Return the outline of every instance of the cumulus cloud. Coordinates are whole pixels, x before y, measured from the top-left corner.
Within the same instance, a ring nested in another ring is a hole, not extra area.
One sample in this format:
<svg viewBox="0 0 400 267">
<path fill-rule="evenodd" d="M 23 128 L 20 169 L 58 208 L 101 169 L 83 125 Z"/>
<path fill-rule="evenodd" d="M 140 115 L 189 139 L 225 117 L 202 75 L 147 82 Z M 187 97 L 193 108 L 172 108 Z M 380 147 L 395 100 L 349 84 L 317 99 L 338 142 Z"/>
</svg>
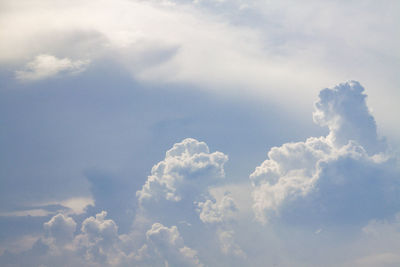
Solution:
<svg viewBox="0 0 400 267">
<path fill-rule="evenodd" d="M 17 80 L 24 81 L 33 81 L 40 80 L 63 74 L 76 74 L 82 72 L 88 67 L 89 61 L 83 60 L 78 60 L 74 61 L 68 58 L 58 58 L 52 55 L 45 54 L 38 55 L 31 61 L 26 64 L 24 69 L 15 72 L 15 76 Z"/>
<path fill-rule="evenodd" d="M 230 193 L 226 193 L 220 201 L 208 199 L 206 201 L 197 203 L 198 207 L 199 215 L 201 221 L 205 223 L 220 223 L 228 220 L 233 217 L 234 213 L 238 210 L 235 202 Z"/>
<path fill-rule="evenodd" d="M 292 222 L 322 223 L 340 221 L 354 222 L 367 221 L 372 218 L 385 216 L 394 212 L 400 200 L 397 196 L 400 188 L 394 170 L 394 166 L 389 156 L 385 154 L 385 143 L 378 138 L 375 122 L 366 105 L 364 89 L 358 82 L 351 81 L 321 91 L 319 98 L 315 105 L 314 121 L 322 126 L 328 126 L 330 131 L 327 137 L 310 138 L 303 142 L 284 144 L 280 147 L 273 147 L 268 154 L 268 159 L 258 166 L 250 176 L 253 187 L 253 207 L 257 219 L 265 223 L 275 214 Z"/>
<path fill-rule="evenodd" d="M 229 158 L 221 152 L 210 153 L 207 144 L 188 137 L 181 142 L 174 144 L 172 148 L 167 151 L 165 159 L 154 166 L 152 172 L 142 189 L 137 194 L 140 204 L 146 204 L 151 200 L 156 201 L 157 205 L 162 207 L 155 210 L 149 205 L 143 205 L 149 217 L 160 217 L 168 221 L 175 217 L 185 221 L 189 227 L 192 221 L 200 232 L 200 225 L 196 222 L 199 220 L 205 224 L 216 224 L 215 234 L 223 254 L 242 258 L 246 255 L 234 240 L 234 233 L 230 225 L 233 221 L 238 209 L 232 195 L 228 192 L 216 199 L 209 190 L 217 184 L 218 178 L 224 177 L 224 164 Z M 167 228 L 159 224 L 153 224 L 151 231 L 147 232 L 148 240 L 156 232 L 163 237 L 163 243 L 173 244 L 172 249 L 178 243 L 182 245 L 175 226 Z M 185 252 L 187 258 L 193 258 L 196 253 L 192 250 L 185 247 L 173 251 Z M 159 252 L 174 258 L 178 258 L 170 250 L 168 253 L 164 252 Z M 199 263 L 196 258 L 191 260 L 191 265 Z M 166 218 L 159 215 L 167 212 Z M 169 264 L 173 266 L 182 264 L 182 263 Z M 171 249 L 171 245 L 167 246 L 162 246 Z M 179 208 L 173 209 L 171 205 Z"/>
<path fill-rule="evenodd" d="M 198 259 L 196 251 L 184 245 L 184 241 L 180 235 L 176 226 L 173 226 L 169 228 L 159 223 L 156 223 L 152 225 L 151 229 L 146 232 L 146 237 L 154 247 L 159 255 L 166 260 L 165 265 L 168 266 L 203 266 Z"/>
<path fill-rule="evenodd" d="M 58 214 L 53 217 L 48 222 L 44 223 L 44 228 L 50 238 L 52 238 L 57 245 L 62 245 L 72 241 L 74 236 L 74 233 L 76 229 L 76 223 L 72 218 L 64 216 L 63 214 Z"/>
<path fill-rule="evenodd" d="M 319 95 L 319 100 L 315 104 L 315 111 L 313 114 L 313 118 L 316 123 L 321 126 L 327 126 L 330 132 L 327 138 L 337 147 L 341 147 L 347 144 L 349 140 L 355 140 L 370 154 L 374 154 L 384 149 L 384 142 L 378 138 L 376 124 L 374 119 L 370 113 L 366 103 L 366 95 L 363 93 L 364 89 L 357 81 L 349 81 L 351 82 L 341 84 L 332 88 L 327 88 L 321 91 Z"/>
<path fill-rule="evenodd" d="M 155 200 L 164 199 L 176 202 L 185 197 L 190 197 L 199 194 L 211 184 L 213 179 L 224 177 L 224 171 L 223 167 L 228 158 L 225 154 L 218 152 L 210 153 L 209 149 L 206 143 L 198 141 L 192 138 L 188 138 L 176 144 L 167 152 L 164 160 L 153 166 L 151 173 L 142 189 L 136 193 L 140 203 L 146 200 Z"/>
<path fill-rule="evenodd" d="M 288 143 L 270 149 L 267 159 L 249 175 L 252 187 L 253 207 L 257 220 L 265 223 L 277 221 L 283 223 L 263 225 L 248 218 L 238 217 L 239 207 L 245 209 L 246 201 L 236 201 L 236 194 L 224 193 L 230 185 L 219 186 L 218 182 L 226 182 L 224 166 L 229 157 L 220 152 L 211 152 L 206 143 L 189 138 L 175 144 L 167 151 L 164 159 L 155 164 L 142 188 L 135 193 L 141 208 L 130 230 L 121 235 L 117 223 L 112 219 L 107 218 L 107 212 L 103 211 L 93 216 L 71 213 L 72 218 L 59 213 L 44 224 L 45 233 L 21 259 L 36 259 L 37 263 L 51 265 L 57 262 L 69 266 L 191 266 L 215 265 L 240 266 L 244 265 L 263 266 L 278 263 L 285 266 L 302 265 L 325 265 L 312 257 L 315 253 L 310 243 L 326 242 L 331 230 L 326 228 L 331 225 L 338 227 L 350 225 L 362 236 L 361 240 L 351 240 L 358 250 L 354 256 L 339 258 L 343 266 L 398 264 L 396 253 L 399 247 L 399 217 L 392 216 L 399 211 L 400 197 L 399 171 L 394 166 L 395 162 L 386 150 L 386 143 L 379 138 L 375 122 L 366 105 L 364 90 L 359 83 L 353 81 L 322 90 L 315 105 L 314 119 L 317 124 L 330 130 L 327 136 L 307 138 L 304 142 Z M 17 255 L 10 261 L 10 254 L 0 257 L 0 263 L 6 261 L 16 263 L 20 260 Z M 312 231 L 299 231 L 296 224 L 311 227 Z M 74 201 L 69 205 L 82 207 L 88 201 Z M 280 234 L 273 232 L 276 228 L 290 237 L 282 241 Z M 311 249 L 310 260 L 303 252 Z M 291 255 L 293 249 L 299 250 L 298 255 Z M 80 228 L 73 218 L 82 221 Z M 370 248 L 363 248 L 365 242 Z M 242 193 L 248 190 L 238 190 Z"/>
</svg>

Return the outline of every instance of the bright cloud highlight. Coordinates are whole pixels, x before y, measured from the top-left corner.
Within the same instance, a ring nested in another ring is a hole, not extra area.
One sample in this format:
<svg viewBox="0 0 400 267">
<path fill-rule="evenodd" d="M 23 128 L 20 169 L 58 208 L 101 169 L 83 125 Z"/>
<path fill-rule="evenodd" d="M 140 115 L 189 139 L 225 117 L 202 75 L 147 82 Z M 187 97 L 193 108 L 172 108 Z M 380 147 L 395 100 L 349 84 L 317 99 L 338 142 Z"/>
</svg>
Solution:
<svg viewBox="0 0 400 267">
<path fill-rule="evenodd" d="M 56 76 L 61 75 L 72 74 L 76 74 L 85 71 L 89 64 L 89 61 L 85 60 L 79 60 L 73 61 L 68 58 L 58 58 L 52 55 L 42 54 L 37 56 L 31 61 L 26 64 L 24 69 L 16 71 L 15 74 L 16 78 L 21 81 L 35 81 L 45 79 Z"/>
</svg>

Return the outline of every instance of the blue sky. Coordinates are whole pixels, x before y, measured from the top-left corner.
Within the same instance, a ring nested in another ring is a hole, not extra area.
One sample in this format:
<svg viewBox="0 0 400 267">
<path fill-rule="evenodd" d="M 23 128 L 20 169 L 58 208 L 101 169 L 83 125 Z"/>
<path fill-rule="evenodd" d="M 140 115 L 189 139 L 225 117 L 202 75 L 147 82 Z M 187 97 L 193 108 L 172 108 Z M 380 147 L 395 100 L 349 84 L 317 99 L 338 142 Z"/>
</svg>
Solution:
<svg viewBox="0 0 400 267">
<path fill-rule="evenodd" d="M 20 1 L 3 1 L 0 5 L 0 201 L 0 265 L 9 266 L 366 266 L 399 266 L 400 176 L 398 151 L 400 142 L 399 112 L 400 6 L 397 1 L 224 1 L 210 0 L 188 1 L 141 1 L 137 0 L 97 1 Z"/>
</svg>

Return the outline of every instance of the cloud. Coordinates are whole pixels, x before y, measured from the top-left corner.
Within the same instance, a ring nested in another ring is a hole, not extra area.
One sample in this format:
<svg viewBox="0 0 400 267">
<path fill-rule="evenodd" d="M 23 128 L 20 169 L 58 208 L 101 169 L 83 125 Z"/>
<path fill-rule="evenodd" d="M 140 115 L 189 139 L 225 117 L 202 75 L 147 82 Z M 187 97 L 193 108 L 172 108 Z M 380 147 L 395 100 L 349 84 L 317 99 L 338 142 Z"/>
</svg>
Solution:
<svg viewBox="0 0 400 267">
<path fill-rule="evenodd" d="M 233 255 L 244 259 L 246 258 L 246 253 L 235 243 L 234 238 L 234 231 L 230 230 L 225 231 L 221 230 L 219 230 L 217 234 L 218 234 L 218 238 L 220 242 L 222 252 L 225 254 Z"/>
<path fill-rule="evenodd" d="M 88 218 L 83 221 L 81 229 L 82 233 L 75 238 L 75 243 L 78 249 L 85 251 L 86 259 L 90 261 L 111 263 L 119 260 L 113 258 L 119 253 L 119 249 L 118 244 L 120 242 L 118 232 L 118 227 L 114 221 L 110 219 L 106 219 L 107 212 L 103 211 L 99 213 L 94 217 L 93 216 Z"/>
<path fill-rule="evenodd" d="M 73 214 L 81 214 L 85 213 L 88 206 L 93 206 L 95 201 L 90 197 L 75 197 L 64 200 L 33 203 L 30 203 L 30 205 L 25 205 L 18 210 L 12 211 L 0 212 L 0 216 L 12 217 L 13 216 L 20 217 L 24 216 L 43 217 L 56 214 L 61 213 L 68 215 Z"/>
<path fill-rule="evenodd" d="M 17 80 L 24 81 L 33 81 L 45 79 L 59 75 L 72 74 L 76 74 L 82 72 L 88 67 L 89 61 L 79 60 L 73 61 L 68 58 L 64 58 L 60 59 L 52 55 L 44 54 L 38 55 L 31 61 L 26 64 L 24 70 L 20 70 L 15 72 L 15 76 Z"/>
<path fill-rule="evenodd" d="M 315 105 L 314 119 L 320 126 L 329 128 L 328 136 L 307 138 L 304 142 L 288 143 L 270 149 L 267 159 L 250 174 L 253 202 L 249 204 L 246 200 L 250 194 L 243 184 L 231 184 L 230 179 L 221 179 L 225 174 L 224 166 L 229 157 L 221 152 L 211 152 L 207 144 L 190 137 L 175 144 L 166 153 L 164 159 L 154 165 L 149 176 L 136 195 L 139 208 L 130 229 L 121 232 L 120 223 L 113 216 L 113 212 L 102 211 L 93 216 L 94 210 L 81 208 L 89 203 L 96 203 L 96 209 L 125 209 L 130 205 L 122 202 L 129 200 L 122 184 L 116 184 L 112 177 L 101 177 L 97 172 L 90 181 L 95 200 L 79 199 L 72 201 L 62 201 L 72 209 L 86 213 L 70 212 L 56 215 L 43 224 L 43 235 L 39 235 L 29 251 L 5 252 L 0 257 L 0 262 L 24 266 L 34 265 L 83 266 L 236 266 L 248 265 L 253 266 L 277 265 L 290 266 L 330 265 L 329 259 L 336 258 L 335 264 L 344 266 L 397 264 L 399 223 L 395 213 L 399 211 L 400 195 L 399 171 L 395 167 L 395 160 L 386 149 L 385 141 L 379 138 L 375 121 L 367 107 L 363 90 L 359 83 L 353 81 L 322 90 Z M 257 220 L 266 224 L 254 222 L 247 212 L 252 206 Z M 135 196 L 135 190 L 131 190 L 131 197 Z M 350 246 L 352 249 L 343 254 Z"/>
<path fill-rule="evenodd" d="M 192 138 L 188 138 L 176 144 L 169 150 L 166 153 L 165 159 L 153 166 L 151 173 L 142 189 L 136 192 L 139 202 L 143 202 L 147 200 L 155 200 L 164 199 L 175 202 L 179 201 L 183 198 L 187 197 L 191 198 L 193 195 L 197 195 L 202 192 L 211 184 L 214 179 L 224 177 L 224 172 L 223 167 L 228 158 L 224 153 L 216 152 L 210 153 L 209 149 L 206 143 L 198 141 Z"/>
<path fill-rule="evenodd" d="M 235 221 L 238 211 L 239 211 L 236 204 L 234 199 L 229 192 L 225 192 L 224 196 L 218 200 L 212 199 L 208 199 L 203 202 L 196 203 L 198 207 L 197 210 L 199 213 L 199 217 L 202 222 L 206 224 L 217 224 L 216 235 L 218 238 L 219 243 L 221 252 L 226 255 L 232 255 L 239 258 L 244 259 L 246 258 L 246 254 L 234 240 L 234 231 L 232 228 L 231 223 Z"/>
<path fill-rule="evenodd" d="M 216 234 L 222 253 L 242 258 L 246 255 L 234 241 L 234 233 L 229 224 L 233 221 L 238 209 L 231 194 L 226 191 L 222 198 L 215 199 L 210 192 L 211 188 L 215 187 L 219 178 L 224 177 L 224 165 L 228 158 L 225 154 L 218 152 L 210 153 L 207 144 L 188 137 L 181 142 L 174 144 L 172 148 L 167 151 L 165 159 L 157 164 L 152 169 L 152 173 L 141 190 L 137 192 L 137 196 L 147 219 L 154 217 L 168 221 L 185 221 L 188 226 L 193 226 L 200 232 L 202 226 L 198 224 L 199 218 L 202 223 L 209 224 L 217 224 Z M 147 236 L 156 229 L 160 236 L 163 236 L 163 242 L 176 246 L 176 242 L 182 243 L 175 227 L 169 229 L 159 224 L 153 224 L 152 230 L 147 232 Z M 192 257 L 197 254 L 189 248 L 173 250 L 187 253 Z M 177 258 L 172 251 L 160 253 L 167 257 Z M 189 263 L 174 263 L 173 266 L 187 265 Z M 156 210 L 148 201 L 155 201 Z M 198 264 L 198 259 L 193 259 L 192 263 Z"/>
<path fill-rule="evenodd" d="M 93 62 L 100 58 L 118 62 L 132 72 L 136 79 L 151 83 L 169 83 L 192 84 L 197 88 L 236 95 L 238 89 L 242 95 L 250 95 L 260 100 L 260 95 L 280 100 L 282 106 L 299 111 L 307 111 L 308 99 L 315 93 L 314 89 L 337 80 L 350 79 L 349 75 L 365 80 L 375 95 L 375 105 L 379 116 L 387 127 L 397 128 L 396 118 L 385 110 L 397 110 L 397 103 L 388 95 L 399 94 L 395 85 L 399 82 L 397 73 L 398 65 L 396 58 L 399 42 L 397 13 L 398 1 L 386 1 L 382 4 L 371 1 L 331 2 L 309 1 L 306 6 L 292 0 L 268 2 L 258 1 L 196 1 L 134 1 L 118 0 L 111 3 L 104 1 L 78 1 L 71 3 L 42 0 L 40 7 L 29 1 L 3 1 L 1 28 L 6 29 L 0 33 L 0 62 L 5 65 L 19 63 L 24 59 L 45 53 L 71 58 L 79 58 L 84 55 Z"/>
<path fill-rule="evenodd" d="M 394 164 L 389 155 L 385 154 L 385 143 L 378 138 L 375 122 L 366 105 L 364 89 L 358 82 L 351 81 L 321 91 L 319 98 L 315 105 L 314 121 L 322 126 L 328 126 L 330 131 L 327 137 L 310 138 L 303 142 L 284 144 L 280 147 L 274 147 L 268 153 L 268 159 L 258 166 L 250 176 L 253 187 L 253 208 L 258 220 L 265 223 L 276 215 L 292 223 L 304 223 L 309 224 L 346 222 L 351 223 L 364 222 L 376 217 L 380 218 L 394 213 L 400 201 L 398 194 L 400 189 L 399 182 L 396 177 Z"/>
<path fill-rule="evenodd" d="M 199 260 L 196 251 L 186 246 L 176 226 L 166 227 L 160 223 L 153 223 L 147 231 L 139 233 L 132 230 L 129 234 L 118 235 L 118 227 L 114 221 L 110 219 L 106 219 L 107 212 L 103 211 L 102 212 L 87 218 L 82 223 L 81 232 L 75 235 L 74 234 L 77 225 L 73 219 L 60 214 L 56 215 L 43 225 L 48 237 L 45 239 L 39 239 L 35 244 L 40 244 L 46 248 L 42 254 L 41 263 L 52 262 L 57 262 L 64 266 L 71 266 L 71 264 L 78 264 L 88 266 L 171 266 L 203 266 Z M 66 259 L 71 256 L 74 259 Z M 34 252 L 34 247 L 30 250 Z"/>
<path fill-rule="evenodd" d="M 44 228 L 50 238 L 52 238 L 55 244 L 60 245 L 64 245 L 64 244 L 72 241 L 74 236 L 74 233 L 76 229 L 76 223 L 72 218 L 64 216 L 63 214 L 58 214 L 53 217 L 48 222 L 44 223 Z"/>
<path fill-rule="evenodd" d="M 357 81 L 350 81 L 350 82 L 338 85 L 333 88 L 327 88 L 321 91 L 319 95 L 319 100 L 315 104 L 315 111 L 313 115 L 314 122 L 321 126 L 327 126 L 330 132 L 327 138 L 337 147 L 345 146 L 349 140 L 355 140 L 370 154 L 374 154 L 384 150 L 384 142 L 378 138 L 376 124 L 366 104 L 366 95 L 363 93 L 364 89 Z"/>
<path fill-rule="evenodd" d="M 151 229 L 146 232 L 146 236 L 152 245 L 156 250 L 166 261 L 166 266 L 204 266 L 200 262 L 197 256 L 197 252 L 189 247 L 185 246 L 183 240 L 178 231 L 176 226 L 166 227 L 159 223 L 156 223 L 152 225 Z"/>
<path fill-rule="evenodd" d="M 198 207 L 199 215 L 201 221 L 205 223 L 218 223 L 229 220 L 238 209 L 234 200 L 230 193 L 226 193 L 223 198 L 219 201 L 212 200 L 208 199 L 204 202 L 197 202 Z"/>
</svg>

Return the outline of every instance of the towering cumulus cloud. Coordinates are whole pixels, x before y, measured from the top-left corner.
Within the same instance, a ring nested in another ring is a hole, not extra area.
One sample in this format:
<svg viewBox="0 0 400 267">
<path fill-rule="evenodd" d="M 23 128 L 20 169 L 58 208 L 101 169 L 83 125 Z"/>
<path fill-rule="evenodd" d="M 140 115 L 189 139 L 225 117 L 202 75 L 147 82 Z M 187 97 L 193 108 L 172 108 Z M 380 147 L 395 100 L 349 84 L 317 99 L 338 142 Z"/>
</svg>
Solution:
<svg viewBox="0 0 400 267">
<path fill-rule="evenodd" d="M 313 118 L 316 123 L 321 126 L 328 126 L 330 132 L 328 137 L 335 147 L 340 147 L 346 145 L 351 139 L 357 142 L 370 154 L 381 152 L 384 148 L 384 143 L 378 139 L 376 125 L 374 118 L 370 114 L 365 100 L 367 95 L 363 94 L 364 89 L 357 81 L 349 81 L 351 82 L 341 84 L 331 89 L 327 88 L 322 90 L 319 95 L 319 101 L 315 103 L 315 111 L 313 114 Z"/>
<path fill-rule="evenodd" d="M 258 166 L 250 176 L 253 187 L 253 208 L 258 220 L 264 223 L 277 216 L 293 223 L 332 223 L 336 221 L 357 222 L 364 222 L 369 219 L 383 216 L 394 213 L 399 203 L 399 182 L 391 168 L 393 163 L 385 153 L 385 143 L 378 138 L 375 122 L 366 105 L 364 89 L 358 82 L 351 81 L 321 91 L 318 100 L 315 105 L 314 120 L 317 124 L 328 127 L 330 132 L 326 137 L 310 138 L 303 142 L 285 144 L 280 147 L 274 147 L 268 153 L 268 159 Z"/>
</svg>

